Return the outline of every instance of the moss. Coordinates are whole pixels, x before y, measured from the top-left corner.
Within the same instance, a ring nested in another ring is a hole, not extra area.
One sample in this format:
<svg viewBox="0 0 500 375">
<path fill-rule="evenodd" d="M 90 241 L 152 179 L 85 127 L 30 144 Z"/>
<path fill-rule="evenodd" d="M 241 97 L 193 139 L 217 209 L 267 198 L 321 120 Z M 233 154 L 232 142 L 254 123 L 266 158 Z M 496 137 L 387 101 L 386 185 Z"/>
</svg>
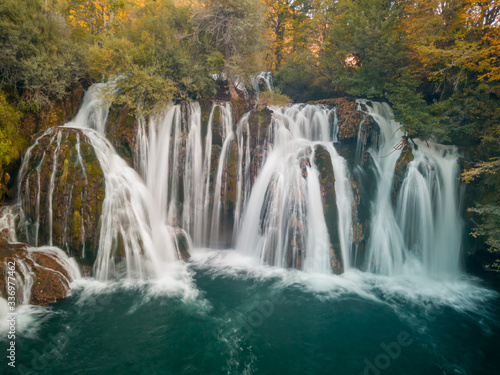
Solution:
<svg viewBox="0 0 500 375">
<path fill-rule="evenodd" d="M 63 168 L 63 172 L 60 178 L 59 185 L 59 190 L 62 191 L 63 191 L 66 185 L 67 181 L 69 166 L 69 159 L 65 159 L 64 161 Z"/>
<path fill-rule="evenodd" d="M 74 209 L 79 211 L 80 210 L 82 205 L 82 201 L 81 196 L 77 196 L 75 200 L 74 201 L 73 205 Z"/>
<path fill-rule="evenodd" d="M 115 244 L 115 249 L 114 256 L 123 257 L 124 255 L 123 249 L 124 247 L 124 241 L 122 236 L 120 232 L 118 232 L 118 235 Z"/>
<path fill-rule="evenodd" d="M 236 203 L 236 196 L 238 173 L 238 149 L 237 144 L 234 140 L 230 146 L 227 158 L 227 171 L 226 175 L 227 181 L 226 180 L 227 186 L 227 191 L 226 200 L 231 202 Z"/>
<path fill-rule="evenodd" d="M 98 162 L 96 161 L 92 163 L 90 163 L 88 164 L 87 169 L 87 175 L 89 179 L 94 179 L 97 177 L 101 177 L 102 175 L 102 171 Z"/>
<path fill-rule="evenodd" d="M 332 270 L 333 272 L 338 274 L 343 272 L 342 262 L 343 264 L 338 228 L 338 210 L 336 200 L 335 181 L 335 177 L 329 152 L 323 147 L 323 146 L 319 145 L 315 148 L 314 162 L 319 170 L 319 174 L 318 178 L 320 183 L 324 213 L 330 239 L 332 245 L 330 250 Z"/>
<path fill-rule="evenodd" d="M 81 221 L 82 219 L 79 210 L 75 210 L 73 216 L 72 230 L 74 242 L 79 242 L 81 238 Z"/>
<path fill-rule="evenodd" d="M 214 111 L 214 116 L 212 124 L 212 145 L 217 145 L 221 147 L 223 146 L 222 132 L 223 132 L 222 128 L 223 124 L 221 123 L 220 108 L 216 107 Z"/>
</svg>

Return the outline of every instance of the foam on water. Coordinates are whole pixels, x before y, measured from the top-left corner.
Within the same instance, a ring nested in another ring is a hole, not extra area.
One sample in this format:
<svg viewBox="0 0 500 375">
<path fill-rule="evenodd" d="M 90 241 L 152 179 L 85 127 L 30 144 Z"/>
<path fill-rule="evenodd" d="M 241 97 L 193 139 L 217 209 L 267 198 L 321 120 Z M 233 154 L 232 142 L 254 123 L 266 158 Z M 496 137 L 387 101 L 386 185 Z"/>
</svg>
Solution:
<svg viewBox="0 0 500 375">
<path fill-rule="evenodd" d="M 16 308 L 16 318 L 15 335 L 23 338 L 38 339 L 40 330 L 47 321 L 57 314 L 54 310 L 48 307 L 29 305 L 21 305 Z M 7 333 L 9 329 L 9 325 L 7 321 L 7 301 L 0 297 L 0 335 L 2 338 L 7 337 Z"/>
<path fill-rule="evenodd" d="M 352 269 L 341 275 L 329 275 L 291 270 L 268 266 L 260 264 L 253 258 L 229 250 L 223 251 L 217 251 L 206 249 L 195 249 L 191 258 L 192 266 L 197 272 L 205 272 L 212 277 L 246 279 L 261 281 L 265 280 L 274 282 L 274 286 L 280 290 L 291 288 L 297 288 L 320 299 L 335 299 L 355 296 L 389 306 L 397 312 L 401 310 L 406 310 L 408 305 L 424 310 L 439 306 L 449 308 L 462 313 L 472 313 L 487 318 L 491 312 L 485 309 L 485 305 L 495 299 L 500 297 L 496 292 L 482 285 L 478 279 L 464 275 L 453 280 L 433 279 L 424 274 L 420 275 L 413 275 L 407 272 L 396 276 L 379 275 Z M 414 265 L 408 265 L 413 271 Z"/>
</svg>

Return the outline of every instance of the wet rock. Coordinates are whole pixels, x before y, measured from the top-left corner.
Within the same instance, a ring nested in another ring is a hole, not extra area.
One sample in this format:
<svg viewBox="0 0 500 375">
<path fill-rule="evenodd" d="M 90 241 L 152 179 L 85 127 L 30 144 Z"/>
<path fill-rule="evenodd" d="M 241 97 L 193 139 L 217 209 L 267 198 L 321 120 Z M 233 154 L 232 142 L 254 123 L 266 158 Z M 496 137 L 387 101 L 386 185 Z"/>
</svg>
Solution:
<svg viewBox="0 0 500 375">
<path fill-rule="evenodd" d="M 135 159 L 134 150 L 136 141 L 137 129 L 137 121 L 134 112 L 127 107 L 119 107 L 113 104 L 109 111 L 109 112 L 106 124 L 106 136 L 113 145 L 117 153 L 133 168 Z"/>
<path fill-rule="evenodd" d="M 177 258 L 183 260 L 187 260 L 190 258 L 191 242 L 189 235 L 182 229 L 177 227 L 172 228 L 173 233 L 173 238 L 176 246 Z"/>
<path fill-rule="evenodd" d="M 329 152 L 323 147 L 323 146 L 319 145 L 315 148 L 314 162 L 320 172 L 318 177 L 320 183 L 323 206 L 323 209 L 331 243 L 330 252 L 330 262 L 333 274 L 340 274 L 344 271 L 342 255 L 338 230 L 338 210 L 336 201 L 335 182 L 335 177 Z"/>
<path fill-rule="evenodd" d="M 342 97 L 338 98 L 334 98 L 311 102 L 309 104 L 321 104 L 333 107 L 335 107 L 338 119 L 339 134 L 338 135 L 340 140 L 352 140 L 356 139 L 361 121 L 367 116 L 362 112 L 357 110 L 358 105 L 354 99 L 349 97 Z"/>
<path fill-rule="evenodd" d="M 24 215 L 18 226 L 18 237 L 33 246 L 51 245 L 59 247 L 70 256 L 74 256 L 81 264 L 92 266 L 96 258 L 100 227 L 99 223 L 105 192 L 104 176 L 93 148 L 82 131 L 68 128 L 53 128 L 40 137 L 26 159 L 20 175 L 20 195 Z"/>
<path fill-rule="evenodd" d="M 403 137 L 400 144 L 402 148 L 401 154 L 396 163 L 394 176 L 393 185 L 391 193 L 391 197 L 393 204 L 396 204 L 397 198 L 399 194 L 402 185 L 407 175 L 408 171 L 408 166 L 410 162 L 414 160 L 414 157 L 411 146 L 407 138 Z"/>
<path fill-rule="evenodd" d="M 55 302 L 67 296 L 70 289 L 70 284 L 73 280 L 70 272 L 63 265 L 56 253 L 39 250 L 30 249 L 27 244 L 7 244 L 1 240 L 0 247 L 4 248 L 8 247 L 11 254 L 0 259 L 0 295 L 4 298 L 9 297 L 7 280 L 14 281 L 16 291 L 15 296 L 17 304 L 47 305 Z"/>
</svg>

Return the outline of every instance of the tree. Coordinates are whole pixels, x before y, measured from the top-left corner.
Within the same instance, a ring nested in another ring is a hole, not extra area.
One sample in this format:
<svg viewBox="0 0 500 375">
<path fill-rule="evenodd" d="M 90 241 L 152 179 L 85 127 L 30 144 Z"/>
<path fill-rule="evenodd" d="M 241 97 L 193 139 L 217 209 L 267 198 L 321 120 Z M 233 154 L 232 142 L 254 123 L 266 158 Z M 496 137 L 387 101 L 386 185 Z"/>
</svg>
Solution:
<svg viewBox="0 0 500 375">
<path fill-rule="evenodd" d="M 22 114 L 23 113 L 7 102 L 6 95 L 0 91 L 0 201 L 2 201 L 7 192 L 7 185 L 11 179 L 9 173 L 5 170 L 8 165 L 15 160 L 20 157 L 22 151 L 26 146 L 26 142 L 20 134 L 19 130 Z"/>
<path fill-rule="evenodd" d="M 233 83 L 238 78 L 243 78 L 258 71 L 260 66 L 259 56 L 263 40 L 263 11 L 262 4 L 257 0 L 205 0 L 202 5 L 194 14 L 192 19 L 195 29 L 195 33 L 198 40 L 210 45 L 224 57 L 223 72 L 228 80 L 232 96 L 236 96 Z"/>
<path fill-rule="evenodd" d="M 92 76 L 97 80 L 114 81 L 118 90 L 116 101 L 134 110 L 138 109 L 146 116 L 163 109 L 166 103 L 175 100 L 201 97 L 213 94 L 214 82 L 209 74 L 211 67 L 208 54 L 202 45 L 196 44 L 189 21 L 191 9 L 187 6 L 177 6 L 171 1 L 148 1 L 112 34 L 103 35 L 100 43 L 93 46 L 90 51 L 91 69 Z"/>
<path fill-rule="evenodd" d="M 82 47 L 71 39 L 71 32 L 62 16 L 56 13 L 46 10 L 42 0 L 3 0 L 0 4 L 0 88 L 18 100 L 19 105 L 34 109 L 51 106 L 54 100 L 63 98 L 68 94 L 68 90 L 85 72 L 85 60 Z"/>
<path fill-rule="evenodd" d="M 331 85 L 335 86 L 337 90 L 356 97 L 366 97 L 390 102 L 393 108 L 395 117 L 402 125 L 408 136 L 427 138 L 434 136 L 446 137 L 446 130 L 440 126 L 441 118 L 436 117 L 432 107 L 428 107 L 426 102 L 418 92 L 419 82 L 407 66 L 409 51 L 406 39 L 407 35 L 401 26 L 401 21 L 404 14 L 401 3 L 390 0 L 340 0 L 336 7 L 330 10 L 329 17 L 331 23 L 327 33 L 327 40 L 322 61 L 322 68 L 329 77 Z"/>
</svg>

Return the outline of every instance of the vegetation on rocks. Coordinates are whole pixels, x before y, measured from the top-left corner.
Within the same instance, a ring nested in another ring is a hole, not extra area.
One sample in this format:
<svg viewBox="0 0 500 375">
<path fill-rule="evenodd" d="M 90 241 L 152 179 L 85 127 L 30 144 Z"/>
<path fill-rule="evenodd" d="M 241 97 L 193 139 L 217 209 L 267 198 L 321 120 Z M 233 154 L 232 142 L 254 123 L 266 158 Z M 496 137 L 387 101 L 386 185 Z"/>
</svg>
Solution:
<svg viewBox="0 0 500 375">
<path fill-rule="evenodd" d="M 58 246 L 85 265 L 92 266 L 95 260 L 99 233 L 99 223 L 105 192 L 104 177 L 98 160 L 92 147 L 82 132 L 76 129 L 56 128 L 56 130 L 45 134 L 37 140 L 37 144 L 30 152 L 26 161 L 26 169 L 21 172 L 21 188 L 22 206 L 25 216 L 20 226 L 22 239 L 33 246 L 50 245 Z"/>
</svg>

